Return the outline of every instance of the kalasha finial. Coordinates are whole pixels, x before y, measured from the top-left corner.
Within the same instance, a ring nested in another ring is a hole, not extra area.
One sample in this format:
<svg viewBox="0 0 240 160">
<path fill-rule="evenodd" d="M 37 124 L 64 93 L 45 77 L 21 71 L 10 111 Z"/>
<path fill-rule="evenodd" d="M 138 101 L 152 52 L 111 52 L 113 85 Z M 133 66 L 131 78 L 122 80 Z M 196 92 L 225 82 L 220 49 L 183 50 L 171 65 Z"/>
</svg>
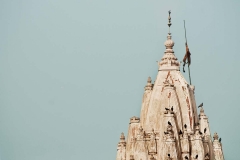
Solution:
<svg viewBox="0 0 240 160">
<path fill-rule="evenodd" d="M 120 138 L 120 140 L 123 140 L 124 142 L 125 138 L 124 133 L 122 131 Z"/>
<path fill-rule="evenodd" d="M 170 26 L 172 25 L 171 20 L 171 15 L 170 17 L 171 11 L 171 10 L 168 11 L 169 15 L 168 19 L 169 21 L 168 25 L 169 27 L 169 35 L 170 33 Z"/>
<path fill-rule="evenodd" d="M 150 83 L 151 83 L 152 79 L 151 81 L 151 77 L 148 77 L 148 78 L 147 82 Z"/>
<path fill-rule="evenodd" d="M 218 140 L 218 138 L 219 138 L 217 133 L 215 131 L 213 138 L 214 140 Z"/>
</svg>

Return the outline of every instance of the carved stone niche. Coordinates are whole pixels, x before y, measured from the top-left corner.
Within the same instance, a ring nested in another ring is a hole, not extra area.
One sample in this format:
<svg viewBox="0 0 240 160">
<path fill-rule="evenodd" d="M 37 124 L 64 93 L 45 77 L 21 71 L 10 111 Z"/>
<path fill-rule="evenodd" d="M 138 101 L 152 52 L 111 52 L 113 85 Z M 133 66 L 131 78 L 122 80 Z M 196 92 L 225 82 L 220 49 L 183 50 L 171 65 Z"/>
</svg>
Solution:
<svg viewBox="0 0 240 160">
<path fill-rule="evenodd" d="M 134 116 L 130 118 L 130 123 L 139 123 L 140 122 L 140 118 L 135 116 Z"/>
<path fill-rule="evenodd" d="M 164 89 L 175 89 L 175 87 L 173 83 L 172 84 L 169 80 L 165 80 L 167 81 L 163 82 L 164 86 Z"/>
<path fill-rule="evenodd" d="M 166 111 L 165 109 L 164 114 L 173 114 L 173 115 L 172 115 L 168 116 L 170 115 L 165 115 L 165 117 L 172 117 L 174 116 L 174 113 L 175 112 L 170 109 L 167 110 Z"/>
<path fill-rule="evenodd" d="M 204 160 L 210 160 L 208 152 L 205 156 Z"/>
<path fill-rule="evenodd" d="M 130 155 L 130 160 L 134 160 L 134 156 L 132 155 Z"/>
<path fill-rule="evenodd" d="M 150 160 L 156 160 L 153 155 L 151 155 Z"/>
<path fill-rule="evenodd" d="M 171 156 L 169 155 L 171 154 L 168 154 L 165 159 L 168 160 L 172 160 Z"/>
<path fill-rule="evenodd" d="M 137 138 L 135 139 L 140 140 L 144 140 L 145 134 L 145 130 L 144 132 L 142 126 L 140 126 L 140 128 L 138 130 L 137 134 Z"/>
<path fill-rule="evenodd" d="M 150 132 L 150 137 L 148 147 L 148 151 L 149 155 L 153 155 L 157 154 L 157 148 L 156 137 L 156 133 L 155 133 L 153 128 L 151 134 Z"/>
</svg>

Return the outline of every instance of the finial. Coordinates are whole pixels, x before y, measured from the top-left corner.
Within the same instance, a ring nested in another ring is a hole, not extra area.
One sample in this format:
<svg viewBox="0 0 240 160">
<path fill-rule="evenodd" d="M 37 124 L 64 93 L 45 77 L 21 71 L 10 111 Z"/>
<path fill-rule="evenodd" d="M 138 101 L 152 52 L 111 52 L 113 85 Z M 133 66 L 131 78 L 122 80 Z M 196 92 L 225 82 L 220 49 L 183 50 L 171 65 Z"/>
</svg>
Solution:
<svg viewBox="0 0 240 160">
<path fill-rule="evenodd" d="M 169 32 L 167 36 L 167 39 L 164 44 L 166 48 L 165 53 L 164 51 L 164 55 L 161 60 L 158 64 L 159 64 L 159 71 L 163 71 L 166 70 L 164 71 L 168 70 L 167 71 L 171 70 L 175 70 L 179 71 L 180 69 L 180 62 L 177 61 L 179 60 L 175 57 L 173 49 L 174 43 L 174 41 L 170 38 L 172 37 L 170 31 L 170 26 L 172 25 L 171 20 L 171 11 L 168 11 L 169 15 L 168 20 L 169 20 L 168 24 L 169 28 Z"/>
<path fill-rule="evenodd" d="M 155 160 L 154 156 L 151 154 L 150 160 Z"/>
<path fill-rule="evenodd" d="M 151 81 L 151 77 L 148 77 L 148 78 L 147 82 L 150 83 L 151 83 L 152 79 Z"/>
<path fill-rule="evenodd" d="M 151 77 L 148 77 L 147 84 L 145 87 L 145 91 L 148 90 L 152 90 L 153 86 L 154 85 L 150 82 L 152 82 Z"/>
<path fill-rule="evenodd" d="M 204 111 L 203 107 L 201 107 L 200 112 L 203 113 L 204 113 Z"/>
<path fill-rule="evenodd" d="M 120 138 L 120 140 L 125 140 L 125 137 L 123 132 L 122 131 Z"/>
<path fill-rule="evenodd" d="M 214 140 L 218 140 L 218 135 L 215 131 L 213 138 Z"/>
<path fill-rule="evenodd" d="M 134 160 L 134 156 L 132 155 L 130 155 L 130 160 Z"/>
<path fill-rule="evenodd" d="M 121 133 L 120 140 L 118 144 L 118 145 L 122 146 L 120 145 L 124 145 L 125 147 L 126 143 L 124 133 Z"/>
<path fill-rule="evenodd" d="M 204 116 L 202 117 L 206 117 L 206 115 L 205 115 L 203 107 L 202 108 L 201 106 L 200 111 L 199 117 Z"/>
<path fill-rule="evenodd" d="M 170 26 L 172 25 L 171 20 L 171 15 L 170 17 L 171 11 L 171 10 L 168 11 L 169 15 L 168 19 L 169 21 L 168 25 L 169 27 L 169 35 L 170 33 Z"/>
<path fill-rule="evenodd" d="M 204 114 L 203 103 L 202 103 L 197 107 L 200 108 L 200 115 L 202 116 L 206 115 Z"/>
</svg>

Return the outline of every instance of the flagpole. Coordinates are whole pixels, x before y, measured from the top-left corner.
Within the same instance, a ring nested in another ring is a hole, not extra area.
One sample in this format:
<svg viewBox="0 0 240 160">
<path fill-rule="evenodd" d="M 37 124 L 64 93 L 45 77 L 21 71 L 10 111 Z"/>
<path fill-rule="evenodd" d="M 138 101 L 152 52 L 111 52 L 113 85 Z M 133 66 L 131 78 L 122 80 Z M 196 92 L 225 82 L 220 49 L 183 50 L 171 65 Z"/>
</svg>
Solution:
<svg viewBox="0 0 240 160">
<path fill-rule="evenodd" d="M 191 79 L 190 72 L 190 68 L 188 64 L 189 77 L 190 83 L 191 86 Z"/>
<path fill-rule="evenodd" d="M 184 23 L 185 35 L 186 44 L 187 44 L 187 40 L 186 33 L 185 21 L 184 19 Z"/>
</svg>

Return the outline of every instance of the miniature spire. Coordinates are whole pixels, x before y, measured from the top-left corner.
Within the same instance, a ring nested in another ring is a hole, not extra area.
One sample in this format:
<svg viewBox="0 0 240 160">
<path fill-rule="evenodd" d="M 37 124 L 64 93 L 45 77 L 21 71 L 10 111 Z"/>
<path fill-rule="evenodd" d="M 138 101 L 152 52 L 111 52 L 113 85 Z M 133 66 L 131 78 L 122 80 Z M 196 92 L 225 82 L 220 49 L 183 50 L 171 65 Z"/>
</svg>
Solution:
<svg viewBox="0 0 240 160">
<path fill-rule="evenodd" d="M 121 133 L 119 144 L 121 144 L 125 145 L 126 143 L 124 133 Z"/>
<path fill-rule="evenodd" d="M 219 140 L 219 137 L 217 133 L 214 133 L 213 139 L 214 139 L 213 143 L 213 147 L 215 158 L 215 159 L 219 160 L 223 160 L 224 158 L 222 149 L 222 145 L 220 141 L 222 140 L 220 140 L 221 138 Z"/>
<path fill-rule="evenodd" d="M 150 83 L 151 83 L 152 79 L 151 81 L 151 77 L 148 77 L 148 78 L 147 82 Z"/>
<path fill-rule="evenodd" d="M 200 111 L 200 115 L 203 116 L 205 115 L 203 107 L 201 107 Z"/>
<path fill-rule="evenodd" d="M 213 138 L 213 139 L 218 141 L 218 137 L 219 138 L 217 133 L 215 131 Z"/>
<path fill-rule="evenodd" d="M 199 117 L 202 117 L 207 118 L 204 112 L 204 110 L 202 106 L 200 108 L 200 112 Z"/>
<path fill-rule="evenodd" d="M 203 107 L 203 103 L 202 103 L 197 107 L 200 108 L 200 112 L 199 116 L 205 116 L 204 110 Z"/>
<path fill-rule="evenodd" d="M 126 159 L 126 143 L 124 133 L 121 133 L 120 140 L 117 147 L 117 158 L 115 159 L 119 160 Z"/>
<path fill-rule="evenodd" d="M 120 139 L 121 141 L 125 141 L 125 138 L 124 133 L 121 133 Z"/>
<path fill-rule="evenodd" d="M 152 90 L 152 86 L 153 86 L 151 82 L 152 82 L 151 77 L 148 77 L 147 84 L 145 87 L 145 91 L 148 90 Z"/>
</svg>

